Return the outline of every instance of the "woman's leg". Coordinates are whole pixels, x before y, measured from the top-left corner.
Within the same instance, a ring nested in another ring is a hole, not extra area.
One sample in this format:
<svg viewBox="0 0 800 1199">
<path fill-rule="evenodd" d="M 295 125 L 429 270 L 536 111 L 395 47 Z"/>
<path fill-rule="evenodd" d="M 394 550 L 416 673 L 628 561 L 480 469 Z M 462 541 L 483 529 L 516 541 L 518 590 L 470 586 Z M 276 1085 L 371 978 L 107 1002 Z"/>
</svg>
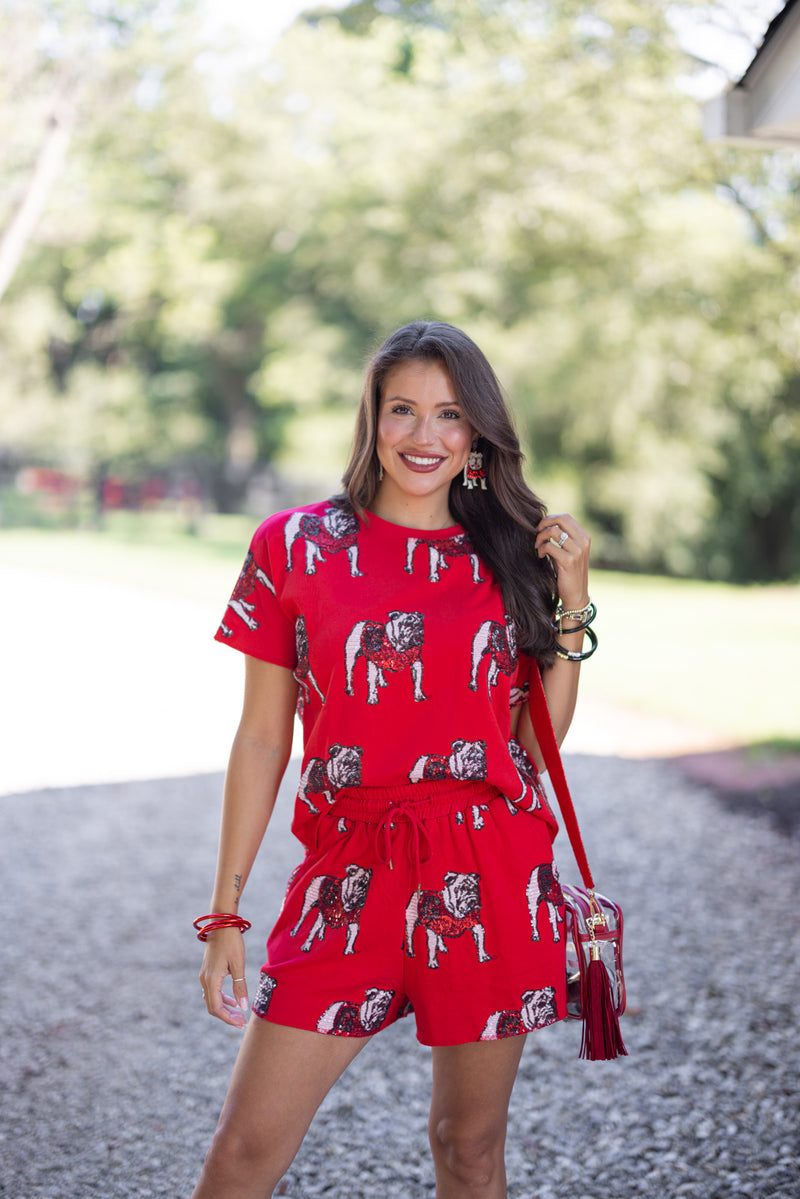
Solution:
<svg viewBox="0 0 800 1199">
<path fill-rule="evenodd" d="M 272 1024 L 256 1016 L 251 1016 L 238 1056 L 218 1126 L 192 1199 L 269 1199 L 277 1183 L 289 1167 L 322 1100 L 353 1059 L 370 1038 L 340 1037 Z"/>
<path fill-rule="evenodd" d="M 436 1199 L 505 1199 L 507 1193 L 504 1152 L 509 1102 L 526 1036 L 520 1035 L 499 1040 L 433 1048 L 433 1091 L 429 1124 L 429 1133 L 436 1174 Z"/>
</svg>

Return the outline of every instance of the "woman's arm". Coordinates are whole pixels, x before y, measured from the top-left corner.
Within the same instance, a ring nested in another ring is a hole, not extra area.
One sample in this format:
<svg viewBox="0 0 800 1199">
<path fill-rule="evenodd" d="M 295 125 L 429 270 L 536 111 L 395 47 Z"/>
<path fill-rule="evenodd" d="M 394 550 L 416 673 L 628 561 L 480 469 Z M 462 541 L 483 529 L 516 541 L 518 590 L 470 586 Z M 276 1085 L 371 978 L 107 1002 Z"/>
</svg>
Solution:
<svg viewBox="0 0 800 1199">
<path fill-rule="evenodd" d="M 589 600 L 588 577 L 590 537 L 569 514 L 547 516 L 540 524 L 536 544 L 539 557 L 550 556 L 556 568 L 558 579 L 558 592 L 564 611 L 581 609 Z M 556 657 L 554 664 L 544 671 L 542 677 L 550 714 L 558 744 L 562 743 L 572 721 L 576 704 L 580 671 L 580 663 Z M 534 733 L 527 704 L 521 710 L 516 734 L 517 738 L 540 769 L 545 768 Z M 557 640 L 565 649 L 577 652 L 582 651 L 584 632 L 570 633 L 569 629 L 580 622 L 564 619 Z M 560 546 L 558 542 L 562 532 L 569 536 Z"/>
<path fill-rule="evenodd" d="M 298 687 L 291 670 L 246 656 L 244 700 L 241 719 L 234 739 L 226 775 L 215 885 L 209 911 L 216 913 L 237 913 L 242 893 L 271 816 L 278 791 L 291 751 L 294 714 Z M 246 1024 L 247 990 L 244 980 L 245 955 L 243 937 L 237 929 L 222 929 L 209 933 L 200 976 L 209 1013 L 238 1028 Z M 222 995 L 222 984 L 229 973 L 234 981 L 234 1000 Z"/>
</svg>

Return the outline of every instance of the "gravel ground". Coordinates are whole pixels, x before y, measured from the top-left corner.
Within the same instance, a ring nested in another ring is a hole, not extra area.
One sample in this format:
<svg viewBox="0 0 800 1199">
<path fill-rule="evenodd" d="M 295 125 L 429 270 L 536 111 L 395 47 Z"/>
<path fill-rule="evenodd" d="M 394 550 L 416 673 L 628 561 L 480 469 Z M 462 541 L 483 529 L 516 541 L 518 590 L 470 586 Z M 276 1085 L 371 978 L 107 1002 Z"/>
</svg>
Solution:
<svg viewBox="0 0 800 1199">
<path fill-rule="evenodd" d="M 780 835 L 765 818 L 721 807 L 710 793 L 662 762 L 571 755 L 566 762 L 596 879 L 624 908 L 629 1009 L 622 1028 L 631 1056 L 608 1064 L 579 1061 L 579 1026 L 565 1023 L 529 1036 L 513 1100 L 508 1149 L 509 1195 L 517 1199 L 628 1199 L 633 1196 L 772 1199 L 795 1199 L 800 1189 L 798 1074 L 800 924 L 794 911 L 800 853 L 797 839 Z M 0 863 L 7 890 L 0 997 L 6 1021 L 0 1048 L 3 1117 L 0 1138 L 0 1193 L 17 1199 L 150 1196 L 178 1198 L 190 1192 L 216 1119 L 240 1036 L 206 1017 L 196 977 L 201 955 L 190 921 L 206 904 L 213 871 L 221 775 L 47 790 L 0 797 Z M 375 1039 L 328 1098 L 279 1193 L 294 1199 L 431 1199 L 434 1193 L 426 1141 L 429 1058 L 408 1019 Z M 247 894 L 250 993 L 257 979 L 262 941 L 296 855 L 287 826 L 294 778 L 290 776 Z M 562 881 L 578 880 L 568 847 L 557 842 Z"/>
</svg>

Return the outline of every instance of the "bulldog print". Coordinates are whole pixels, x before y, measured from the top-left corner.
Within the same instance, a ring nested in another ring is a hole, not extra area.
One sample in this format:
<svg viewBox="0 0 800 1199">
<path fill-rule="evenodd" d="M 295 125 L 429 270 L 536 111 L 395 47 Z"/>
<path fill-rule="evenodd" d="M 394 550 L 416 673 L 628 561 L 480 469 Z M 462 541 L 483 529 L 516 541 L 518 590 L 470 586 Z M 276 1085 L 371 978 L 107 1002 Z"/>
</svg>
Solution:
<svg viewBox="0 0 800 1199">
<path fill-rule="evenodd" d="M 541 808 L 544 795 L 542 782 L 537 769 L 524 748 L 516 738 L 512 737 L 507 743 L 510 755 L 516 769 L 520 781 L 521 791 L 514 803 L 515 811 L 519 808 L 532 812 Z M 527 801 L 523 806 L 527 796 Z"/>
<path fill-rule="evenodd" d="M 474 941 L 479 963 L 489 962 L 492 958 L 485 950 L 485 931 L 480 919 L 481 911 L 480 876 L 476 873 L 461 873 L 450 871 L 443 876 L 444 888 L 440 891 L 416 891 L 410 898 L 405 914 L 406 950 L 409 957 L 414 957 L 413 942 L 414 931 L 421 926 L 425 931 L 428 957 L 427 965 L 431 970 L 439 967 L 438 954 L 449 952 L 444 938 L 457 938 L 470 931 Z"/>
<path fill-rule="evenodd" d="M 526 895 L 532 931 L 531 939 L 539 942 L 538 915 L 540 905 L 545 904 L 551 927 L 553 943 L 558 943 L 561 939 L 559 926 L 564 920 L 563 908 L 564 899 L 559 882 L 557 868 L 554 862 L 546 862 L 535 867 L 532 872 L 526 890 Z"/>
<path fill-rule="evenodd" d="M 484 828 L 485 822 L 482 813 L 489 810 L 486 803 L 481 805 L 471 805 L 469 810 L 471 817 L 473 829 L 478 831 Z M 455 814 L 455 823 L 462 825 L 465 823 L 465 815 L 464 811 L 457 811 Z"/>
<path fill-rule="evenodd" d="M 464 486 L 471 491 L 479 486 L 483 490 L 487 490 L 486 474 L 483 465 L 483 454 L 479 451 L 473 450 L 469 455 L 467 463 L 464 470 Z"/>
<path fill-rule="evenodd" d="M 284 538 L 287 560 L 286 570 L 290 573 L 293 568 L 293 547 L 298 538 L 304 542 L 305 575 L 314 575 L 317 568 L 316 564 L 325 560 L 324 554 L 336 554 L 344 550 L 348 558 L 351 577 L 361 577 L 362 573 L 358 568 L 358 540 L 359 523 L 356 515 L 328 506 L 321 516 L 300 512 L 292 513 L 284 527 Z"/>
<path fill-rule="evenodd" d="M 306 888 L 301 915 L 290 935 L 295 937 L 311 912 L 315 910 L 315 918 L 302 949 L 306 953 L 310 952 L 315 939 L 324 940 L 327 929 L 346 928 L 346 943 L 343 951 L 346 955 L 355 953 L 355 943 L 359 930 L 359 919 L 367 897 L 373 871 L 351 863 L 346 868 L 344 879 L 328 875 L 315 876 Z"/>
<path fill-rule="evenodd" d="M 484 1041 L 493 1040 L 525 1033 L 544 1027 L 558 1020 L 558 1015 L 554 987 L 549 986 L 544 988 L 525 991 L 521 997 L 522 1005 L 519 1011 L 512 1010 L 498 1011 L 490 1016 L 478 1040 Z"/>
<path fill-rule="evenodd" d="M 314 690 L 324 705 L 325 699 L 310 668 L 309 659 L 309 643 L 304 616 L 298 615 L 295 624 L 296 650 L 298 662 L 293 674 L 299 685 L 298 706 L 302 712 L 302 706 L 309 701 L 311 686 Z"/>
<path fill-rule="evenodd" d="M 385 1019 L 395 991 L 371 987 L 366 990 L 364 1000 L 360 1005 L 353 1001 L 341 1000 L 329 1006 L 319 1018 L 316 1028 L 317 1032 L 341 1036 L 360 1036 L 371 1035 L 379 1029 Z"/>
<path fill-rule="evenodd" d="M 255 1012 L 261 1016 L 266 1016 L 268 1011 L 273 994 L 277 985 L 277 981 L 265 972 L 261 972 L 260 981 L 252 1007 Z"/>
<path fill-rule="evenodd" d="M 506 615 L 504 624 L 490 620 L 483 621 L 472 639 L 472 663 L 469 687 L 475 692 L 478 688 L 478 677 L 479 669 L 484 657 L 488 655 L 489 663 L 487 678 L 487 685 L 490 689 L 497 685 L 500 673 L 511 675 L 514 671 L 517 661 L 517 651 L 515 627 L 512 620 Z"/>
<path fill-rule="evenodd" d="M 364 750 L 359 746 L 343 746 L 335 744 L 330 747 L 327 761 L 320 758 L 310 758 L 301 776 L 297 796 L 299 800 L 306 804 L 312 814 L 319 814 L 319 810 L 314 803 L 311 797 L 321 795 L 328 804 L 334 803 L 334 791 L 346 787 L 358 787 L 361 783 L 361 760 Z"/>
<path fill-rule="evenodd" d="M 422 755 L 417 759 L 408 775 L 411 782 L 451 779 L 462 781 L 469 780 L 485 780 L 487 771 L 486 752 L 486 741 L 455 740 L 451 744 L 449 755 Z"/>
<path fill-rule="evenodd" d="M 252 615 L 256 606 L 255 602 L 250 602 L 247 598 L 255 591 L 257 584 L 264 586 L 274 595 L 275 589 L 267 574 L 258 566 L 251 551 L 248 551 L 240 574 L 227 606 L 241 619 L 250 631 L 254 631 L 259 627 L 259 623 Z M 231 637 L 234 633 L 223 621 L 219 627 L 224 637 Z"/>
<path fill-rule="evenodd" d="M 422 689 L 423 677 L 422 647 L 424 643 L 424 617 L 421 612 L 389 612 L 386 624 L 369 620 L 359 621 L 347 636 L 345 644 L 346 694 L 353 697 L 353 671 L 358 658 L 364 657 L 367 665 L 368 704 L 377 704 L 379 699 L 378 689 L 387 686 L 385 671 L 398 672 L 408 668 L 411 672 L 414 700 L 418 702 L 427 699 Z"/>
<path fill-rule="evenodd" d="M 427 547 L 429 568 L 428 579 L 432 582 L 438 582 L 440 578 L 440 571 L 450 568 L 448 558 L 469 557 L 473 582 L 478 583 L 483 581 L 480 575 L 480 562 L 473 545 L 465 533 L 446 538 L 426 538 L 408 537 L 406 545 L 406 573 L 413 573 L 413 562 L 416 549 L 421 545 Z"/>
</svg>

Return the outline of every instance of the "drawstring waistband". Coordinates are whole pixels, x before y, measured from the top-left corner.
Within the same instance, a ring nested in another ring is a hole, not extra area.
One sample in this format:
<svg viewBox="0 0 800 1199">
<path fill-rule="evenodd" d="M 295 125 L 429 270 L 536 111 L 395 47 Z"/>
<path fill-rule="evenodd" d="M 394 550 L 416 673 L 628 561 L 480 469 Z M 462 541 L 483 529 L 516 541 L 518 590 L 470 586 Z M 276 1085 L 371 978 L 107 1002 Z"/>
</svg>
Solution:
<svg viewBox="0 0 800 1199">
<path fill-rule="evenodd" d="M 388 811 L 381 822 L 375 826 L 374 842 L 376 858 L 393 870 L 392 854 L 392 832 L 396 829 L 398 818 L 406 816 L 412 830 L 411 842 L 413 849 L 412 860 L 416 866 L 418 886 L 421 878 L 421 862 L 428 859 L 432 854 L 432 842 L 423 822 L 417 813 L 413 804 L 406 802 L 395 806 Z M 427 843 L 427 853 L 423 856 L 421 852 L 421 839 Z M 383 842 L 384 854 L 381 847 L 381 838 Z"/>
<path fill-rule="evenodd" d="M 363 787 L 342 789 L 327 812 L 328 818 L 352 820 L 375 825 L 373 840 L 376 858 L 389 869 L 393 869 L 393 838 L 399 826 L 407 824 L 411 827 L 408 848 L 409 859 L 416 868 L 418 888 L 420 884 L 422 863 L 432 856 L 433 846 L 424 821 L 466 810 L 473 805 L 483 805 L 502 794 L 495 786 L 486 782 L 450 780 L 427 780 L 419 783 L 402 784 L 391 787 Z"/>
</svg>

